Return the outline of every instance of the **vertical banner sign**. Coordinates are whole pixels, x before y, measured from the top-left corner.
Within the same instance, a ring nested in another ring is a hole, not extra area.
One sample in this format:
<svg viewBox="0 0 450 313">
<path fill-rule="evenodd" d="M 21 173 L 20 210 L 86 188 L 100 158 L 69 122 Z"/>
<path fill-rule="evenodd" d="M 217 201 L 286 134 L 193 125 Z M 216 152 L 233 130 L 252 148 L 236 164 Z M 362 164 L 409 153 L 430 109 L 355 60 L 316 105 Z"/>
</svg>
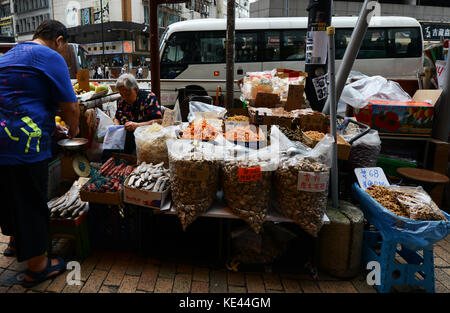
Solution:
<svg viewBox="0 0 450 313">
<path fill-rule="evenodd" d="M 328 41 L 326 32 L 326 28 L 331 25 L 331 12 L 332 0 L 310 0 L 308 8 L 308 26 L 306 44 L 305 70 L 308 74 L 305 91 L 308 100 L 313 110 L 322 111 L 326 101 L 328 92 L 327 89 L 327 57 Z"/>
</svg>

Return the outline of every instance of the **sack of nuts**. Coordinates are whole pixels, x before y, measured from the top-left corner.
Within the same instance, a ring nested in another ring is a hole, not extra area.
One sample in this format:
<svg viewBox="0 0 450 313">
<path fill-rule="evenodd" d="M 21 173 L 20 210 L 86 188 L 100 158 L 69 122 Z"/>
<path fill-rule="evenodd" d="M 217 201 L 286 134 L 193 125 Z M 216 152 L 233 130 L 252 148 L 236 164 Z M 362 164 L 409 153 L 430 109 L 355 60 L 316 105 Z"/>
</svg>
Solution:
<svg viewBox="0 0 450 313">
<path fill-rule="evenodd" d="M 184 230 L 198 217 L 204 213 L 212 204 L 216 196 L 218 186 L 219 164 L 219 160 L 214 154 L 214 146 L 208 143 L 185 140 L 168 140 L 167 143 L 169 155 L 169 161 L 170 177 L 173 205 L 179 218 Z"/>
<path fill-rule="evenodd" d="M 313 159 L 309 159 L 303 156 L 298 155 L 293 157 L 281 160 L 281 165 L 275 172 L 275 195 L 281 211 L 299 225 L 310 235 L 317 237 L 320 230 L 323 225 L 323 218 L 326 210 L 328 193 L 328 189 L 329 167 Z"/>
<path fill-rule="evenodd" d="M 263 161 L 244 159 L 246 160 L 238 160 L 225 160 L 223 167 L 223 172 L 222 183 L 225 201 L 234 214 L 246 221 L 255 232 L 258 234 L 263 223 L 270 206 L 270 195 L 271 189 L 272 171 L 266 171 L 267 162 Z"/>
</svg>

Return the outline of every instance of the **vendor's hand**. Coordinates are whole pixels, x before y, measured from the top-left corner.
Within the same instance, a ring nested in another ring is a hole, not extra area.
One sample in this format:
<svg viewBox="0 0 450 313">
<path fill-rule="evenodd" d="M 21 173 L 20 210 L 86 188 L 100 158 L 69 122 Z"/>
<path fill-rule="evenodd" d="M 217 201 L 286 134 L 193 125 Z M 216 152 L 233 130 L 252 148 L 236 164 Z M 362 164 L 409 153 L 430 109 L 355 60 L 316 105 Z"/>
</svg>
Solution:
<svg viewBox="0 0 450 313">
<path fill-rule="evenodd" d="M 71 139 L 76 137 L 79 133 L 79 128 L 78 126 L 75 128 L 69 128 L 68 137 Z"/>
<path fill-rule="evenodd" d="M 68 134 L 68 128 L 65 127 L 60 125 L 61 124 L 56 123 L 56 127 L 54 133 L 51 135 L 59 138 L 67 138 Z"/>
<path fill-rule="evenodd" d="M 134 122 L 126 122 L 124 126 L 127 131 L 133 131 L 138 127 L 138 123 Z"/>
</svg>

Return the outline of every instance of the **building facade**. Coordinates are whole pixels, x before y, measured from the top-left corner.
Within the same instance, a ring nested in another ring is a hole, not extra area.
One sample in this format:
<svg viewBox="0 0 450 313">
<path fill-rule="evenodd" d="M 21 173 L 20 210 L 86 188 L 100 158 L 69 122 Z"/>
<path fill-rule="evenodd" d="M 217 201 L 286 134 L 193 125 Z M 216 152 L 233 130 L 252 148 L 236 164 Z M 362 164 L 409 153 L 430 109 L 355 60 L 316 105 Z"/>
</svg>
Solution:
<svg viewBox="0 0 450 313">
<path fill-rule="evenodd" d="M 34 32 L 39 25 L 41 23 L 45 20 L 51 18 L 51 0 L 12 0 L 12 4 L 14 15 L 15 37 L 16 41 L 24 41 L 31 40 Z"/>
<path fill-rule="evenodd" d="M 75 1 L 65 0 L 55 0 L 53 3 L 52 18 L 62 22 L 69 28 L 70 42 L 82 44 L 87 52 L 88 66 L 93 67 L 99 64 L 107 64 L 113 68 L 113 76 L 117 76 L 124 64 L 134 73 L 135 69 L 140 65 L 148 65 L 150 52 L 149 31 L 150 10 L 149 12 L 149 0 L 79 0 Z M 225 4 L 227 0 L 190 0 L 185 3 L 171 4 L 162 4 L 158 6 L 158 25 L 161 34 L 167 26 L 176 22 L 189 19 L 212 18 L 223 18 L 227 16 L 221 13 L 226 11 L 226 5 L 225 10 L 219 11 L 218 3 Z M 245 11 L 241 8 L 246 8 L 247 14 L 249 6 L 248 0 L 236 0 L 236 12 Z M 244 17 L 244 13 L 235 16 Z"/>
<path fill-rule="evenodd" d="M 11 1 L 9 0 L 4 0 L 0 1 L 0 42 L 13 42 L 15 41 L 14 34 L 14 27 L 13 12 L 13 8 L 11 5 Z"/>
</svg>

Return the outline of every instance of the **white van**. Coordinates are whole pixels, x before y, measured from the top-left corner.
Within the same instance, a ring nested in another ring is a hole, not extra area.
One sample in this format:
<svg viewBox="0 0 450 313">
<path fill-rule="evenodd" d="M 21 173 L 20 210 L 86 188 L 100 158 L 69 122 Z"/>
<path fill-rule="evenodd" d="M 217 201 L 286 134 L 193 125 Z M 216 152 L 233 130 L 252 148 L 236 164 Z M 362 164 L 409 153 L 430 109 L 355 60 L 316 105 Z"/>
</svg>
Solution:
<svg viewBox="0 0 450 313">
<path fill-rule="evenodd" d="M 226 19 L 196 19 L 170 24 L 162 36 L 160 47 L 161 99 L 162 103 L 169 106 L 174 104 L 177 94 L 175 90 L 185 87 L 193 92 L 215 96 L 218 85 L 225 91 L 226 79 Z M 270 70 L 277 68 L 285 68 L 305 71 L 305 45 L 307 17 L 289 17 L 287 18 L 257 18 L 235 19 L 235 80 L 242 78 L 246 72 Z M 397 17 L 373 17 L 366 34 L 353 69 L 367 75 L 381 75 L 387 78 L 417 78 L 417 73 L 422 70 L 423 58 L 423 42 L 421 24 L 415 18 Z M 338 69 L 356 23 L 358 17 L 332 17 L 332 24 L 336 29 L 336 69 Z M 240 97 L 236 85 L 235 98 Z"/>
</svg>

